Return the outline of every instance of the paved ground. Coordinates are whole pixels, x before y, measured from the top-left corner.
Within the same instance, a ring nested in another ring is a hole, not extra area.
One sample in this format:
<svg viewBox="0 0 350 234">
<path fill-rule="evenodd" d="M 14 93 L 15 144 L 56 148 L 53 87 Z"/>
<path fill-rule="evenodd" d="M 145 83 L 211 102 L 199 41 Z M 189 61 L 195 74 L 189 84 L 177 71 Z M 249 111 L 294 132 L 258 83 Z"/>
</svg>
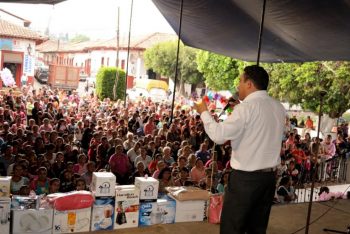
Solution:
<svg viewBox="0 0 350 234">
<path fill-rule="evenodd" d="M 320 203 L 320 202 L 313 203 L 311 218 L 311 225 L 309 231 L 310 234 L 320 234 L 324 233 L 323 228 L 335 229 L 345 231 L 347 226 L 350 225 L 350 200 L 336 200 L 338 201 L 324 202 Z M 305 233 L 305 228 L 308 204 L 306 203 L 300 204 L 284 205 L 274 206 L 271 213 L 269 225 L 267 233 L 270 234 L 300 234 Z M 159 225 L 143 228 L 136 228 L 113 231 L 99 231 L 100 234 L 109 234 L 117 232 L 119 234 L 139 234 L 143 233 L 152 234 L 162 234 L 166 233 L 171 234 L 219 234 L 219 225 L 215 225 L 204 222 L 194 222 L 192 223 L 180 223 L 163 225 Z"/>
</svg>

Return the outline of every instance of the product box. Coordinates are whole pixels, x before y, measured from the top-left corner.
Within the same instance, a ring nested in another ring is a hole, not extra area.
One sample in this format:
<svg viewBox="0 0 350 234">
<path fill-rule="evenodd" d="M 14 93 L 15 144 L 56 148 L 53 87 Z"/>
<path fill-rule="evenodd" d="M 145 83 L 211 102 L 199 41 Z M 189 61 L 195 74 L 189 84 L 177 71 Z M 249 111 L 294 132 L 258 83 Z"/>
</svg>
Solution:
<svg viewBox="0 0 350 234">
<path fill-rule="evenodd" d="M 11 209 L 39 209 L 40 202 L 40 198 L 37 195 L 32 197 L 28 196 L 24 196 L 14 195 L 12 198 Z"/>
<path fill-rule="evenodd" d="M 115 198 L 113 197 L 99 197 L 97 198 L 96 198 L 92 208 L 91 227 L 91 231 L 106 230 L 113 230 L 114 217 L 115 211 L 114 213 L 115 205 Z"/>
<path fill-rule="evenodd" d="M 0 197 L 10 197 L 10 188 L 11 180 L 11 176 L 1 177 L 0 175 Z"/>
<path fill-rule="evenodd" d="M 115 210 L 115 214 L 114 229 L 120 229 L 125 228 L 138 227 L 139 213 L 139 197 L 140 193 L 139 189 L 132 185 L 125 185 L 121 186 L 116 186 L 116 192 L 115 203 L 116 201 Z"/>
<path fill-rule="evenodd" d="M 51 234 L 53 225 L 53 209 L 42 209 L 36 210 L 31 209 L 27 210 L 11 210 L 12 224 L 12 234 L 24 234 L 22 233 L 30 234 Z"/>
<path fill-rule="evenodd" d="M 92 177 L 92 181 L 90 186 L 90 190 L 94 193 L 95 197 L 113 197 L 115 196 L 115 192 L 116 178 L 114 174 L 110 172 L 94 172 Z"/>
<path fill-rule="evenodd" d="M 174 223 L 175 221 L 176 207 L 176 201 L 168 197 L 161 197 L 163 198 L 159 199 L 155 202 L 142 202 L 140 203 L 139 226 L 148 226 L 158 224 L 165 224 Z"/>
<path fill-rule="evenodd" d="M 157 200 L 159 185 L 159 181 L 156 179 L 152 177 L 136 177 L 135 180 L 135 185 L 140 191 L 140 200 L 155 201 Z"/>
<path fill-rule="evenodd" d="M 6 197 L 1 197 L 0 200 L 0 233 L 3 234 L 9 234 L 10 232 L 10 221 L 11 199 Z"/>
<path fill-rule="evenodd" d="M 206 201 L 204 200 L 183 201 L 179 201 L 169 195 L 172 198 L 176 201 L 176 209 L 175 222 L 188 222 L 203 221 L 205 217 L 206 205 Z"/>
<path fill-rule="evenodd" d="M 82 209 L 74 210 L 60 211 L 54 210 L 53 232 L 54 233 L 68 233 L 85 232 L 89 232 L 90 228 L 91 214 L 91 208 L 86 208 Z"/>
</svg>

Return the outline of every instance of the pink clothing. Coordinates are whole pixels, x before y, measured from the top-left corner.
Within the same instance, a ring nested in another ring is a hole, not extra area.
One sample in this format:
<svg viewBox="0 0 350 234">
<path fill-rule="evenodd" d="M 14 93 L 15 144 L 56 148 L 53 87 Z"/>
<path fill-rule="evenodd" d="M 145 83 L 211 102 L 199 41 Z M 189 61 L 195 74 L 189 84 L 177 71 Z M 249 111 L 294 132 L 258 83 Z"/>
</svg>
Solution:
<svg viewBox="0 0 350 234">
<path fill-rule="evenodd" d="M 199 170 L 198 168 L 194 167 L 192 169 L 191 168 L 190 177 L 193 182 L 197 182 L 198 183 L 201 179 L 205 178 L 206 174 L 205 173 L 205 169 Z"/>
<path fill-rule="evenodd" d="M 86 165 L 88 164 L 84 164 L 82 167 L 80 164 L 75 164 L 73 167 L 73 168 L 74 173 L 79 173 L 77 174 L 81 175 L 87 172 L 87 168 Z"/>
<path fill-rule="evenodd" d="M 160 172 L 161 171 L 157 170 L 153 173 L 152 177 L 156 179 L 158 179 L 158 177 Z"/>
<path fill-rule="evenodd" d="M 46 125 L 41 125 L 39 129 L 39 132 L 43 131 L 50 132 L 53 130 L 52 126 L 51 125 L 45 126 Z"/>
<path fill-rule="evenodd" d="M 325 150 L 325 154 L 327 159 L 331 158 L 335 155 L 336 151 L 336 148 L 334 143 L 329 143 L 331 144 L 323 144 Z"/>
<path fill-rule="evenodd" d="M 145 136 L 149 134 L 153 134 L 152 133 L 155 128 L 155 125 L 153 123 L 149 123 L 149 122 L 145 124 L 144 127 L 144 134 Z"/>
<path fill-rule="evenodd" d="M 110 168 L 113 173 L 121 175 L 125 175 L 129 170 L 129 161 L 128 157 L 124 154 L 120 154 L 120 155 L 113 154 L 110 158 L 109 160 Z"/>
</svg>

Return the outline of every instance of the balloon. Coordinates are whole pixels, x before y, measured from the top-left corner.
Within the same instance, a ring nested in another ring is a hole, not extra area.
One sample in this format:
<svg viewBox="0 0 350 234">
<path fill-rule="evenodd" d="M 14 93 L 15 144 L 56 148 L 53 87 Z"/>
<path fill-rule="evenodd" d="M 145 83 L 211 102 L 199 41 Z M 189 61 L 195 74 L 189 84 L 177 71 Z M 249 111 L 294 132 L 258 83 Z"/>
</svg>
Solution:
<svg viewBox="0 0 350 234">
<path fill-rule="evenodd" d="M 208 94 L 207 95 L 210 100 L 214 99 L 213 98 L 213 93 L 212 92 L 208 92 Z"/>
<path fill-rule="evenodd" d="M 221 96 L 217 93 L 215 93 L 214 98 L 214 100 L 218 100 L 220 97 Z"/>
<path fill-rule="evenodd" d="M 228 113 L 232 113 L 233 110 L 230 106 L 227 110 Z"/>
<path fill-rule="evenodd" d="M 204 101 L 208 103 L 210 100 L 208 96 L 204 96 L 203 99 Z"/>
</svg>

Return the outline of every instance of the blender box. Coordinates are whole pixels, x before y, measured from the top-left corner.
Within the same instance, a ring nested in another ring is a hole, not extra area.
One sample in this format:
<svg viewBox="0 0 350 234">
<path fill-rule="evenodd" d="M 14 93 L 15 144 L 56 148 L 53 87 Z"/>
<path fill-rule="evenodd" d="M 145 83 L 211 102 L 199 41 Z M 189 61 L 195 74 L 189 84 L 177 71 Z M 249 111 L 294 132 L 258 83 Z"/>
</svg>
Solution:
<svg viewBox="0 0 350 234">
<path fill-rule="evenodd" d="M 12 198 L 11 209 L 19 209 L 17 210 L 24 209 L 39 209 L 40 203 L 40 197 L 36 195 L 34 196 L 24 196 L 14 195 Z"/>
<path fill-rule="evenodd" d="M 140 192 L 138 188 L 133 185 L 125 185 L 121 186 L 115 186 L 116 191 L 115 202 L 116 202 L 115 209 L 115 214 L 114 229 L 120 229 L 125 228 L 138 227 L 139 213 L 139 198 Z"/>
<path fill-rule="evenodd" d="M 6 176 L 4 177 L 0 176 L 0 197 L 10 197 L 10 188 L 11 180 L 11 176 Z"/>
<path fill-rule="evenodd" d="M 114 174 L 110 172 L 93 172 L 91 185 L 90 186 L 90 190 L 94 193 L 95 197 L 113 197 L 115 196 L 115 192 L 116 178 Z"/>
<path fill-rule="evenodd" d="M 159 185 L 159 181 L 156 179 L 152 177 L 135 177 L 135 185 L 140 191 L 140 200 L 155 201 L 157 200 Z"/>
<path fill-rule="evenodd" d="M 26 210 L 11 210 L 12 224 L 12 234 L 21 234 L 25 233 L 36 234 L 52 234 L 53 216 L 53 209 L 41 209 L 37 210 L 30 209 Z"/>
<path fill-rule="evenodd" d="M 115 198 L 113 197 L 99 197 L 95 199 L 92 209 L 91 224 L 91 231 L 106 230 L 113 230 L 114 216 Z"/>
<path fill-rule="evenodd" d="M 3 234 L 9 234 L 10 230 L 10 217 L 11 203 L 11 199 L 6 197 L 1 197 L 0 200 L 0 233 Z"/>
<path fill-rule="evenodd" d="M 205 217 L 206 205 L 206 201 L 204 200 L 198 200 L 180 201 L 169 195 L 172 198 L 176 201 L 176 209 L 175 222 L 188 222 L 203 221 Z"/>
<path fill-rule="evenodd" d="M 90 230 L 91 212 L 91 207 L 87 208 L 75 210 L 70 210 L 62 211 L 54 210 L 53 227 L 53 232 L 51 233 L 70 233 L 85 232 L 89 232 Z"/>
<path fill-rule="evenodd" d="M 173 223 L 175 222 L 176 206 L 176 201 L 171 198 L 167 196 L 163 196 L 163 197 L 159 199 L 155 202 L 142 202 L 140 203 L 139 226 L 148 226 L 158 224 L 168 224 Z"/>
</svg>

